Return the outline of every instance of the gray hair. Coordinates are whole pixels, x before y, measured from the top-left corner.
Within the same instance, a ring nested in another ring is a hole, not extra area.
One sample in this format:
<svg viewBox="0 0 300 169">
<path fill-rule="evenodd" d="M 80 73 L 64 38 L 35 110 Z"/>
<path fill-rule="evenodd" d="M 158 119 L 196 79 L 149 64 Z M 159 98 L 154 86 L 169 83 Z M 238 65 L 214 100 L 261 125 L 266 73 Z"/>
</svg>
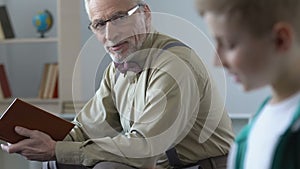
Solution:
<svg viewBox="0 0 300 169">
<path fill-rule="evenodd" d="M 89 10 L 89 6 L 88 6 L 90 2 L 90 0 L 84 0 L 85 4 L 85 9 L 89 18 L 89 20 L 91 20 L 90 11 Z M 137 3 L 138 4 L 146 4 L 145 0 L 131 0 Z"/>
</svg>

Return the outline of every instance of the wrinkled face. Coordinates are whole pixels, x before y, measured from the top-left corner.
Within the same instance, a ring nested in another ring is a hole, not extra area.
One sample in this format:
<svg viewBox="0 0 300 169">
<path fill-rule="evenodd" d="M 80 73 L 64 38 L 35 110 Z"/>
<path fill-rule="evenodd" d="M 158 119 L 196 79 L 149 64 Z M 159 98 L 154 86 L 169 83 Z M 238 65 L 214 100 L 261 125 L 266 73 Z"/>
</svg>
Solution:
<svg viewBox="0 0 300 169">
<path fill-rule="evenodd" d="M 278 68 L 280 61 L 275 55 L 275 49 L 273 41 L 270 35 L 265 35 L 261 37 L 254 36 L 242 26 L 232 19 L 228 20 L 226 16 L 217 14 L 215 13 L 209 12 L 204 15 L 204 19 L 216 41 L 218 57 L 217 55 L 215 59 L 217 65 L 221 65 L 227 69 L 229 73 L 233 75 L 235 81 L 243 85 L 244 90 L 247 91 L 261 87 L 271 83 L 274 80 L 276 72 L 280 70 Z"/>
<path fill-rule="evenodd" d="M 148 6 L 143 6 L 137 7 L 137 5 L 134 1 L 130 0 L 91 0 L 89 4 L 89 8 L 92 25 L 96 26 L 97 30 L 92 31 L 96 34 L 98 40 L 103 43 L 104 47 L 111 57 L 114 62 L 121 63 L 125 61 L 130 60 L 130 55 L 138 50 L 142 45 L 146 37 L 146 33 L 149 31 L 150 19 L 150 11 Z M 135 11 L 131 16 L 127 16 L 129 12 Z M 102 22 L 107 20 L 111 20 L 104 24 Z M 97 24 L 101 22 L 103 24 Z"/>
</svg>

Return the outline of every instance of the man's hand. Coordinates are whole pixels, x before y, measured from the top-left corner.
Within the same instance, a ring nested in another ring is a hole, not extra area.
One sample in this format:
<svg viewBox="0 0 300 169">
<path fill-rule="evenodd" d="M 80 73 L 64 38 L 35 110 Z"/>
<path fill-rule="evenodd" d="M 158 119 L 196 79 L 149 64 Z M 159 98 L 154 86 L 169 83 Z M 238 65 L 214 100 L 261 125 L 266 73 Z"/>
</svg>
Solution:
<svg viewBox="0 0 300 169">
<path fill-rule="evenodd" d="M 56 141 L 55 141 L 48 135 L 42 132 L 35 130 L 31 130 L 21 127 L 16 127 L 15 130 L 18 134 L 29 138 L 25 139 L 19 142 L 14 144 L 9 144 L 7 145 L 1 144 L 2 151 L 3 150 L 9 153 L 17 153 L 23 156 L 29 160 L 42 161 L 46 161 L 55 160 L 55 149 Z"/>
</svg>

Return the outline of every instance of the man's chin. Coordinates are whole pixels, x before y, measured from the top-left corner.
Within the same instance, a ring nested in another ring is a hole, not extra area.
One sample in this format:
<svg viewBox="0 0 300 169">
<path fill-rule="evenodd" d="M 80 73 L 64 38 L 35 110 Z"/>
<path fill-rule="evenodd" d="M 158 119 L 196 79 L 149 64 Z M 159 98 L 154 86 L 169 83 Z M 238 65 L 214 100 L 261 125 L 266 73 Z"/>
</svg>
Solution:
<svg viewBox="0 0 300 169">
<path fill-rule="evenodd" d="M 126 61 L 130 61 L 134 56 L 134 53 L 138 50 L 132 49 L 130 50 L 126 50 L 125 52 L 125 50 L 118 52 L 108 52 L 112 60 L 117 63 L 122 63 Z"/>
<path fill-rule="evenodd" d="M 109 53 L 110 56 L 113 61 L 113 62 L 118 63 L 123 63 L 126 59 L 126 57 L 119 56 L 115 56 L 114 54 Z"/>
</svg>

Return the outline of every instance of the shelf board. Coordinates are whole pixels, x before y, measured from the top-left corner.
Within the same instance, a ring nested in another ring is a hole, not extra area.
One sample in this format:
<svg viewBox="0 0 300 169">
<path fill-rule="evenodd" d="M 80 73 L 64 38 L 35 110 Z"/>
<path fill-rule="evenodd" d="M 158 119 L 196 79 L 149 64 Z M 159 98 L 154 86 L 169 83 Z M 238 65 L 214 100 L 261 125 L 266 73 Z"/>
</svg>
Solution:
<svg viewBox="0 0 300 169">
<path fill-rule="evenodd" d="M 236 113 L 229 113 L 229 117 L 232 119 L 243 120 L 241 119 L 250 120 L 252 118 L 252 114 L 248 114 Z"/>
<path fill-rule="evenodd" d="M 59 113 L 61 114 L 57 113 L 55 115 L 62 118 L 66 120 L 73 120 L 75 118 L 76 114 L 74 113 Z"/>
<path fill-rule="evenodd" d="M 59 103 L 59 99 L 48 99 L 32 98 L 19 98 L 22 100 L 29 103 L 40 104 L 57 104 Z M 8 104 L 13 103 L 11 102 L 15 99 L 14 98 L 11 98 L 7 99 L 0 99 L 0 104 Z"/>
<path fill-rule="evenodd" d="M 0 40 L 0 44 L 11 44 L 26 43 L 45 43 L 54 42 L 58 42 L 58 38 L 54 37 L 50 37 L 52 38 L 20 38 L 10 39 Z"/>
</svg>

